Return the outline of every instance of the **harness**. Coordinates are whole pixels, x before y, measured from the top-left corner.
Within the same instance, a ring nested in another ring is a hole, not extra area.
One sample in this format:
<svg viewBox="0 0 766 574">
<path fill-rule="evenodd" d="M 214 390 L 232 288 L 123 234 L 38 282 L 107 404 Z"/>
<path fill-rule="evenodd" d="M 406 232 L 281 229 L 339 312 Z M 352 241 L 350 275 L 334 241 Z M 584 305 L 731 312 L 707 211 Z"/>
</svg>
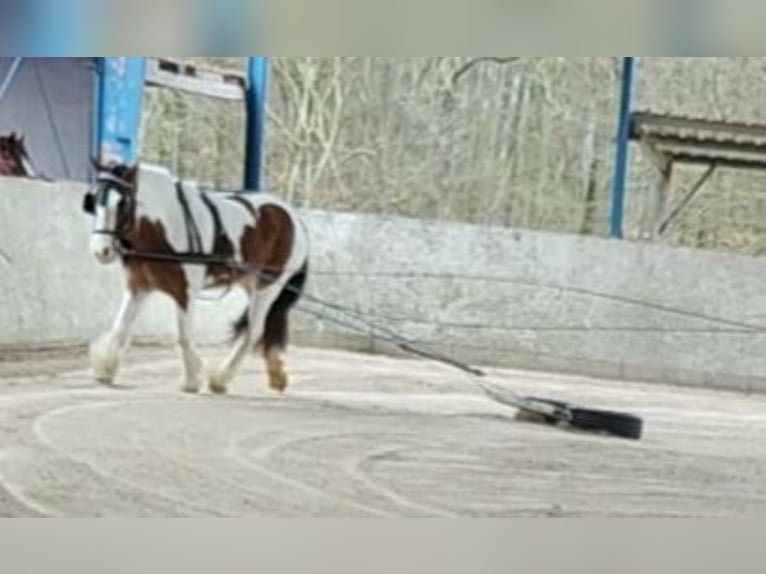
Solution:
<svg viewBox="0 0 766 574">
<path fill-rule="evenodd" d="M 195 220 L 182 182 L 178 180 L 175 185 L 177 198 L 183 214 L 187 237 L 187 251 L 168 254 L 132 250 L 120 245 L 119 249 L 123 257 L 148 260 L 215 266 L 224 268 L 229 275 L 238 270 L 243 271 L 244 265 L 234 260 L 226 251 L 230 244 L 229 239 L 225 232 L 219 211 L 207 193 L 199 190 L 199 196 L 208 210 L 213 222 L 213 238 L 212 253 L 205 252 L 198 225 Z"/>
<path fill-rule="evenodd" d="M 205 252 L 203 240 L 189 203 L 189 199 L 181 181 L 179 179 L 175 185 L 177 201 L 181 207 L 187 238 L 187 250 L 183 252 L 166 253 L 136 250 L 131 248 L 129 244 L 120 236 L 116 235 L 118 249 L 123 257 L 137 259 L 205 265 L 217 265 L 234 269 L 242 266 L 225 253 L 229 240 L 226 234 L 219 211 L 209 196 L 206 192 L 200 191 L 200 198 L 210 214 L 213 224 L 213 244 L 211 253 Z"/>
<path fill-rule="evenodd" d="M 187 235 L 187 252 L 199 254 L 203 253 L 203 246 L 200 234 L 192 213 L 184 190 L 180 179 L 175 186 L 177 199 L 181 207 L 184 218 Z"/>
<path fill-rule="evenodd" d="M 190 205 L 186 190 L 179 179 L 175 185 L 177 200 L 181 208 L 187 237 L 187 250 L 183 252 L 175 252 L 169 253 L 134 249 L 123 235 L 131 230 L 93 230 L 92 233 L 114 236 L 116 249 L 125 260 L 137 260 L 221 267 L 231 272 L 239 272 L 255 275 L 262 279 L 274 279 L 285 271 L 283 268 L 249 264 L 235 260 L 229 248 L 230 242 L 225 230 L 219 210 L 208 194 L 200 190 L 199 196 L 210 214 L 213 224 L 213 238 L 212 253 L 205 252 L 201 234 Z M 99 178 L 99 182 L 113 184 L 113 188 L 121 194 L 124 201 L 135 202 L 133 195 L 124 191 L 130 186 L 127 182 L 111 174 L 102 174 Z M 95 196 L 87 193 L 84 210 L 89 211 L 95 207 L 96 202 L 106 203 L 106 194 L 99 193 Z M 132 214 L 136 206 L 130 204 L 126 206 Z"/>
</svg>

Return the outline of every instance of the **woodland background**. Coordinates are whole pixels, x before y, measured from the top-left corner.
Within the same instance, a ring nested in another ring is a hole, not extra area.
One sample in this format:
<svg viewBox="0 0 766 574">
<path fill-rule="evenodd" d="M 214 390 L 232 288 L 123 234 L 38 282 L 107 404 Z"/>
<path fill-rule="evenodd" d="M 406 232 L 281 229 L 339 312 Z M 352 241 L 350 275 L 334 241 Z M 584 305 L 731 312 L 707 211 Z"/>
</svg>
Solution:
<svg viewBox="0 0 766 574">
<path fill-rule="evenodd" d="M 426 57 L 398 58 L 337 58 L 275 58 L 271 64 L 264 184 L 267 188 L 301 207 L 374 213 L 606 236 L 620 69 L 620 58 Z M 143 126 L 143 156 L 169 166 L 179 174 L 222 189 L 238 188 L 242 180 L 244 145 L 244 111 L 241 104 L 201 98 L 164 89 L 148 89 Z M 719 119 L 766 123 L 766 58 L 640 58 L 633 107 Z M 719 170 L 660 240 L 666 243 L 760 255 L 766 253 L 766 173 Z M 656 182 L 656 173 L 637 145 L 632 145 L 625 235 L 635 238 Z M 675 204 L 704 168 L 678 167 L 668 205 Z M 242 71 L 243 58 L 194 58 L 197 64 Z"/>
</svg>

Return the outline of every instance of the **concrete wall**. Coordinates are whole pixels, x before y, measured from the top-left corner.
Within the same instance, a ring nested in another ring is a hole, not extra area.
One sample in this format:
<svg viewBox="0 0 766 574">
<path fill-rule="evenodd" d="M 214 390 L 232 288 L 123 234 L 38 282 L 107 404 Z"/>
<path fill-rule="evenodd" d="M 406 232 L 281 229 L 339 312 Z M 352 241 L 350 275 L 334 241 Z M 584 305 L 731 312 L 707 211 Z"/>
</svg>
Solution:
<svg viewBox="0 0 766 574">
<path fill-rule="evenodd" d="M 18 179 L 0 178 L 0 247 L 13 261 L 12 265 L 0 259 L 0 345 L 44 345 L 86 341 L 108 328 L 122 296 L 122 273 L 119 265 L 101 266 L 89 255 L 88 246 L 91 219 L 81 211 L 82 197 L 87 187 L 73 183 L 57 183 L 49 184 Z M 200 302 L 199 333 L 204 341 L 220 340 L 226 336 L 226 326 L 244 306 L 244 299 L 232 296 L 222 303 Z M 136 335 L 164 340 L 171 336 L 175 328 L 174 307 L 170 300 L 159 294 L 143 311 L 136 329 Z"/>
<path fill-rule="evenodd" d="M 378 322 L 468 360 L 491 364 L 734 389 L 766 391 L 766 259 L 591 238 L 347 214 L 305 212 L 314 250 L 309 291 L 324 299 L 376 313 Z M 2 292 L 0 300 L 0 345 L 42 344 L 85 341 L 107 327 L 120 301 L 120 268 L 98 266 L 86 253 L 90 222 L 79 210 L 83 187 L 71 184 L 46 184 L 0 179 L 0 248 L 14 259 L 13 265 L 0 261 Z M 389 350 L 363 334 L 351 336 L 342 328 L 296 314 L 296 341 L 373 350 Z M 218 301 L 200 301 L 198 335 L 206 342 L 223 341 L 228 324 L 245 304 L 237 293 Z M 159 296 L 146 310 L 138 327 L 138 336 L 165 339 L 173 336 L 175 322 L 171 303 Z"/>
</svg>

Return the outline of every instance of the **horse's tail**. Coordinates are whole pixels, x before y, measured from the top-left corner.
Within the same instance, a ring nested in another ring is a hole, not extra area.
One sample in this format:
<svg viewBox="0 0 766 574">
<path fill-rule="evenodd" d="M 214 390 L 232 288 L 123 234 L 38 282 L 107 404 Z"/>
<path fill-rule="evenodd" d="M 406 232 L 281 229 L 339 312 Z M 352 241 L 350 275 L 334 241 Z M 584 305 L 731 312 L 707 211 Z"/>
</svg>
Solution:
<svg viewBox="0 0 766 574">
<path fill-rule="evenodd" d="M 301 297 L 308 275 L 308 263 L 306 262 L 287 282 L 267 313 L 262 337 L 258 344 L 262 343 L 265 351 L 274 348 L 286 348 L 288 338 L 288 314 L 290 309 Z M 249 328 L 249 311 L 247 307 L 241 316 L 233 323 L 233 335 L 235 339 L 243 335 Z"/>
</svg>

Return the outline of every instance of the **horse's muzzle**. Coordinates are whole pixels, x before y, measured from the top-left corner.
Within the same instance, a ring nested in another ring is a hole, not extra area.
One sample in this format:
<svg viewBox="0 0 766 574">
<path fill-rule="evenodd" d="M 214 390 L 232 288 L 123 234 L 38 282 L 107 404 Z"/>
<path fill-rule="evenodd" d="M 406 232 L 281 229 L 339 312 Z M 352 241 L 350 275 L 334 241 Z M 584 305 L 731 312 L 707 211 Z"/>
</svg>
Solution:
<svg viewBox="0 0 766 574">
<path fill-rule="evenodd" d="M 109 264 L 117 260 L 118 254 L 113 237 L 104 235 L 93 235 L 90 244 L 90 250 L 92 255 L 102 264 Z"/>
</svg>

